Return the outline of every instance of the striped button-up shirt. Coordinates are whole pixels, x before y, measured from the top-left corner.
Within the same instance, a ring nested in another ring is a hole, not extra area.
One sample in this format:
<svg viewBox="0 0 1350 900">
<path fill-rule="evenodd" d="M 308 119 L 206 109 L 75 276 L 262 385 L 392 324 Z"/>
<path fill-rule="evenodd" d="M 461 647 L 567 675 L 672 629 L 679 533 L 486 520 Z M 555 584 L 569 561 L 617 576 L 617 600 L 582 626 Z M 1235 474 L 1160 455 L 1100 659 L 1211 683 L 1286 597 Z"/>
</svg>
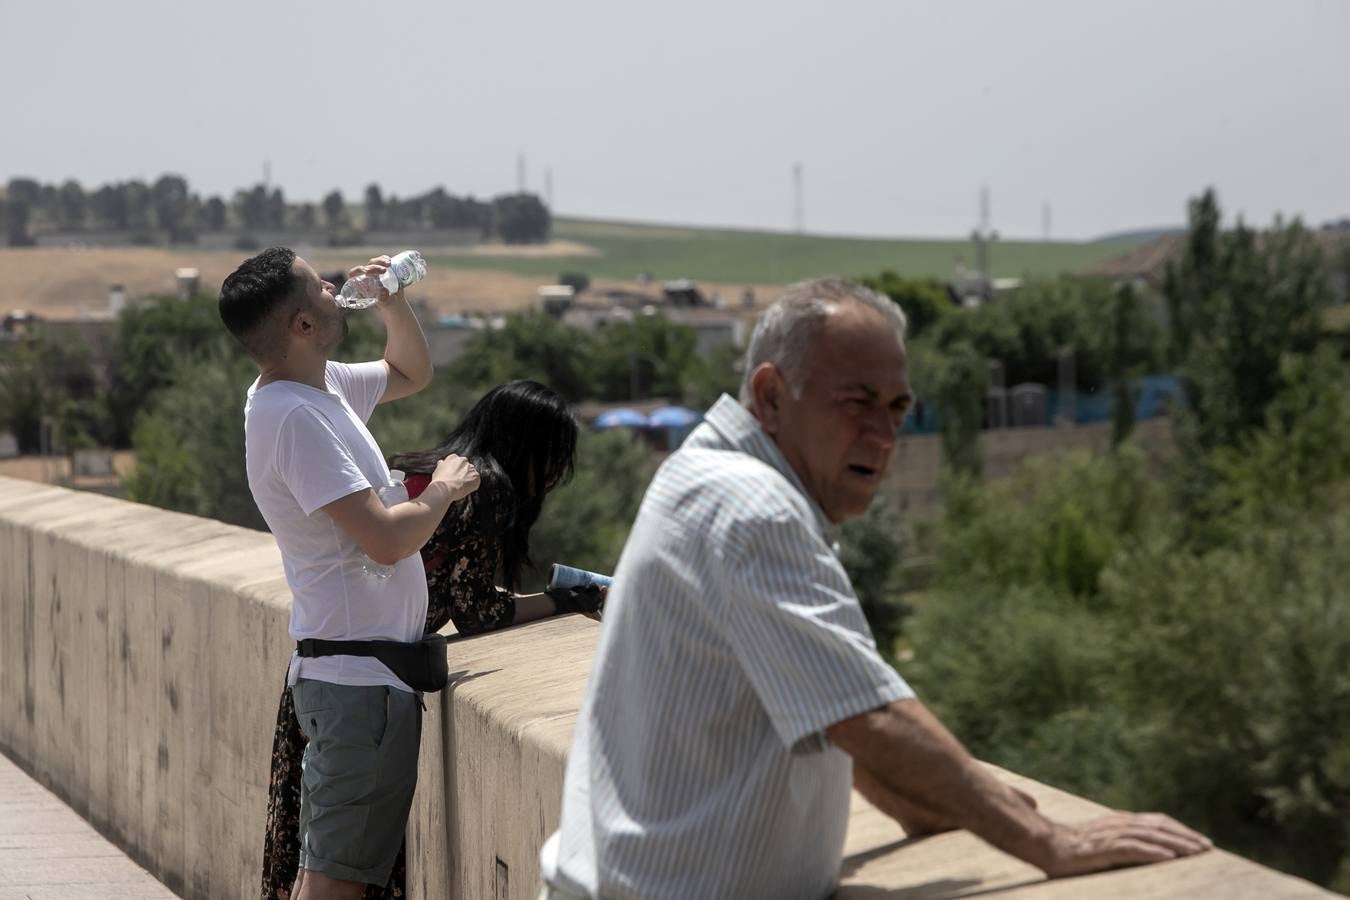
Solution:
<svg viewBox="0 0 1350 900">
<path fill-rule="evenodd" d="M 879 654 L 854 592 L 832 546 L 828 521 L 769 436 L 737 401 L 724 395 L 685 444 L 662 465 L 644 498 L 607 599 L 603 629 L 567 766 L 561 823 L 540 854 L 545 881 L 560 893 L 607 898 L 825 897 L 836 885 L 848 815 L 852 763 L 824 735 L 827 726 L 914 693 Z"/>
</svg>

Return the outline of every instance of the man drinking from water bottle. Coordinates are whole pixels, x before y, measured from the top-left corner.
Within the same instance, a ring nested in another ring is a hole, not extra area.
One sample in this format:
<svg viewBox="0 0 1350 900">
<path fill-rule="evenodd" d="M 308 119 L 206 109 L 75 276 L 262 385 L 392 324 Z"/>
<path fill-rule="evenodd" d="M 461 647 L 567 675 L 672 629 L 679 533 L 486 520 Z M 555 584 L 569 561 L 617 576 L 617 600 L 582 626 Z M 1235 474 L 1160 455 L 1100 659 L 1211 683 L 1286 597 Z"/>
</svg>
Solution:
<svg viewBox="0 0 1350 900">
<path fill-rule="evenodd" d="M 452 503 L 477 489 L 479 475 L 467 461 L 451 454 L 439 463 L 427 488 L 416 499 L 386 507 L 375 491 L 391 479 L 384 456 L 365 425 L 375 406 L 416 393 L 433 377 L 426 339 L 402 292 L 379 291 L 377 306 L 388 334 L 382 359 L 348 366 L 329 359 L 347 332 L 344 313 L 334 301 L 335 288 L 288 248 L 271 248 L 247 260 L 223 282 L 219 300 L 220 318 L 257 364 L 261 374 L 249 389 L 245 406 L 246 463 L 250 490 L 278 545 L 293 598 L 290 632 L 304 650 L 292 658 L 288 678 L 299 723 L 307 739 L 299 821 L 300 871 L 291 896 L 300 900 L 360 897 L 366 883 L 386 884 L 401 843 L 415 786 L 421 723 L 421 707 L 402 661 L 417 651 L 426 613 L 427 589 L 418 553 Z M 351 270 L 349 278 L 385 273 L 390 258 L 381 256 Z M 329 641 L 347 641 L 342 654 L 313 653 Z M 380 642 L 381 656 L 359 652 Z"/>
</svg>

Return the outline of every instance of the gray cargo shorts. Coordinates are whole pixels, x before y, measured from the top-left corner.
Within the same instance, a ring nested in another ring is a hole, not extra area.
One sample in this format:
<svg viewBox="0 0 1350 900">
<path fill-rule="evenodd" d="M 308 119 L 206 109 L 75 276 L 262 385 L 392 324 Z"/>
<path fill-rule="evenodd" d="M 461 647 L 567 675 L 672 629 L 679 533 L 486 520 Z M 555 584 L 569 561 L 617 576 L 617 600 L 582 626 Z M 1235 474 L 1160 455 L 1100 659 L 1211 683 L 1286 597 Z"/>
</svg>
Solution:
<svg viewBox="0 0 1350 900">
<path fill-rule="evenodd" d="M 302 678 L 291 688 L 298 722 L 308 741 L 302 761 L 302 783 L 299 819 L 300 866 L 338 879 L 382 885 L 386 884 L 402 843 L 416 783 L 422 712 L 417 694 L 384 686 L 349 686 Z"/>
</svg>

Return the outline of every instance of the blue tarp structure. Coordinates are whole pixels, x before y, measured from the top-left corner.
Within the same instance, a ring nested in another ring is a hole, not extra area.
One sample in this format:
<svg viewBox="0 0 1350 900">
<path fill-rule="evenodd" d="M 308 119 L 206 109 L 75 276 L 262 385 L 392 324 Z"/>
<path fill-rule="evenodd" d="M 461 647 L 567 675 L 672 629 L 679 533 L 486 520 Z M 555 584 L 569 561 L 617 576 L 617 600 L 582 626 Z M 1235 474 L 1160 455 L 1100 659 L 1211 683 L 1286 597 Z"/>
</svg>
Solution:
<svg viewBox="0 0 1350 900">
<path fill-rule="evenodd" d="M 702 414 L 686 408 L 677 406 L 666 406 L 654 410 L 648 417 L 648 423 L 649 427 L 672 428 L 684 428 L 698 423 L 702 418 Z"/>
<path fill-rule="evenodd" d="M 631 409 L 622 408 L 608 411 L 595 419 L 593 423 L 594 427 L 600 429 L 619 427 L 641 428 L 649 426 L 648 418 L 639 412 Z"/>
<path fill-rule="evenodd" d="M 1167 415 L 1173 407 L 1181 402 L 1180 384 L 1175 375 L 1160 373 L 1141 376 L 1136 385 L 1138 392 L 1135 411 L 1136 422 Z M 1085 424 L 1109 421 L 1111 416 L 1112 393 L 1109 386 L 1091 392 L 1073 391 L 1070 398 L 1072 405 L 1074 423 Z M 921 400 L 911 408 L 904 422 L 903 432 L 911 434 L 935 433 L 938 429 L 940 411 L 935 403 Z M 1060 411 L 1062 399 L 1057 388 L 1049 387 L 1046 392 L 1046 425 L 1054 424 Z"/>
<path fill-rule="evenodd" d="M 664 447 L 668 450 L 673 450 L 679 447 L 687 436 L 703 420 L 703 414 L 683 407 L 675 406 L 666 406 L 654 410 L 648 417 L 649 427 L 664 432 Z"/>
</svg>

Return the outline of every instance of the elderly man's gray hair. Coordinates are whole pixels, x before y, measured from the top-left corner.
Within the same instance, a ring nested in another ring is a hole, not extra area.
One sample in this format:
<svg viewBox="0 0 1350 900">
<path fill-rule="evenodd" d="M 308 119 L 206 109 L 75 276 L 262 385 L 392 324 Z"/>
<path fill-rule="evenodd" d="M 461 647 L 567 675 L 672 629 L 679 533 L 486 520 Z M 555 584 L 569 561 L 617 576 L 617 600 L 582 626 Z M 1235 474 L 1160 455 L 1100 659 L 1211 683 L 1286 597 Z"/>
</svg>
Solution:
<svg viewBox="0 0 1350 900">
<path fill-rule="evenodd" d="M 763 362 L 771 362 L 781 371 L 794 396 L 800 396 L 808 366 L 811 347 L 830 313 L 844 303 L 854 303 L 874 309 L 890 324 L 903 347 L 908 322 L 900 306 L 885 295 L 836 276 L 799 282 L 789 286 L 757 322 L 747 350 L 739 401 L 749 409 L 751 401 L 751 380 L 754 370 Z"/>
</svg>

